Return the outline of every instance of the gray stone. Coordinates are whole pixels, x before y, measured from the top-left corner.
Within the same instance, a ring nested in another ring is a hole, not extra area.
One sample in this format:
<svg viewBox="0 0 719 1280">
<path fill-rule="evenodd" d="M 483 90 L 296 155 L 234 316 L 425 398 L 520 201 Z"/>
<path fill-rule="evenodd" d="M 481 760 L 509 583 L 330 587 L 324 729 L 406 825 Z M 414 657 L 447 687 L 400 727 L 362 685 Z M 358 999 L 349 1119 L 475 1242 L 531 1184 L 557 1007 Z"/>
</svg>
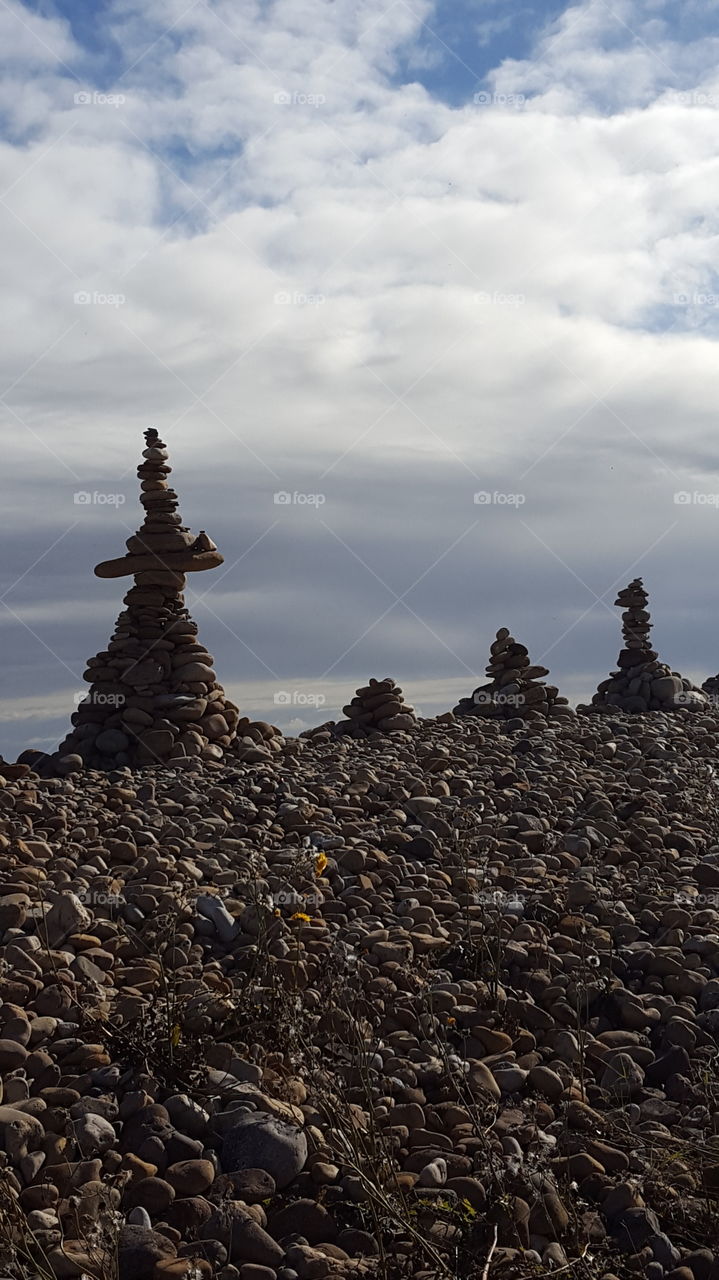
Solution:
<svg viewBox="0 0 719 1280">
<path fill-rule="evenodd" d="M 223 1171 L 227 1173 L 248 1169 L 261 1169 L 270 1174 L 279 1189 L 290 1184 L 304 1167 L 308 1152 L 307 1140 L 303 1132 L 288 1123 L 268 1114 L 245 1112 L 226 1134 L 222 1145 L 221 1160 Z"/>
</svg>

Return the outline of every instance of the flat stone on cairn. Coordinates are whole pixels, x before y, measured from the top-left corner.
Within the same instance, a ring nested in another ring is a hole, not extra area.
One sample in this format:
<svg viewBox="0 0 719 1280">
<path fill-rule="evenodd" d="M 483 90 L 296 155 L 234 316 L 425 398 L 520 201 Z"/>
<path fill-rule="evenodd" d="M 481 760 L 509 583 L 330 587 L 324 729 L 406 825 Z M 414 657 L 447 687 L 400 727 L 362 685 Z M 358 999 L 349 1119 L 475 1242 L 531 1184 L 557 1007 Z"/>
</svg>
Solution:
<svg viewBox="0 0 719 1280">
<path fill-rule="evenodd" d="M 168 453 L 156 430 L 148 428 L 142 462 L 138 468 L 145 519 L 137 533 L 128 539 L 126 556 L 99 564 L 94 571 L 100 577 L 134 576 L 134 583 L 124 598 L 125 605 L 107 649 L 89 660 L 84 677 L 91 688 L 71 718 L 74 727 L 52 757 L 56 763 L 69 756 L 79 757 L 87 767 L 102 769 L 163 763 L 187 757 L 220 760 L 233 741 L 240 715 L 217 681 L 211 656 L 198 640 L 197 627 L 184 604 L 186 573 L 214 568 L 224 559 L 204 531 L 196 537 L 181 522 L 176 492 L 168 486 Z"/>
<path fill-rule="evenodd" d="M 647 607 L 648 597 L 641 578 L 636 578 L 618 594 L 615 605 L 623 609 L 622 618 L 623 647 L 618 658 L 618 670 L 600 684 L 592 699 L 592 709 L 619 709 L 632 713 L 672 710 L 687 707 L 702 708 L 708 700 L 691 682 L 659 661 L 657 651 L 653 649 L 649 638 L 652 625 Z"/>
<path fill-rule="evenodd" d="M 546 717 L 556 709 L 558 714 L 572 715 L 567 699 L 560 696 L 556 687 L 544 683 L 542 678 L 550 673 L 546 667 L 531 664 L 527 647 L 516 642 L 507 628 L 500 628 L 490 649 L 490 659 L 486 669 L 489 681 L 475 690 L 471 697 L 463 698 L 453 710 L 457 716 L 475 715 L 503 719 L 533 719 L 540 715 Z"/>
<path fill-rule="evenodd" d="M 342 708 L 347 720 L 338 722 L 335 727 L 336 732 L 362 737 L 374 732 L 389 732 L 415 728 L 418 722 L 413 708 L 404 702 L 402 690 L 391 677 L 380 680 L 372 678 L 367 686 L 359 689 L 349 705 Z"/>
</svg>

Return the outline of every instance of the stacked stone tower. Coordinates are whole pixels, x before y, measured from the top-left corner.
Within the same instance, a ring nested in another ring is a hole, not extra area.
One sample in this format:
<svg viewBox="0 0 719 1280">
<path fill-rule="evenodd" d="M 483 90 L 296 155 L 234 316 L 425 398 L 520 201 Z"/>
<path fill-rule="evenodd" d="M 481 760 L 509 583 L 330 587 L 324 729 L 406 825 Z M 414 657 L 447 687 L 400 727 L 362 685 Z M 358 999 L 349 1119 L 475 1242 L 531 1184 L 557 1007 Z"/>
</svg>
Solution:
<svg viewBox="0 0 719 1280">
<path fill-rule="evenodd" d="M 706 705 L 706 698 L 691 682 L 658 660 L 658 652 L 651 646 L 650 635 L 652 625 L 647 607 L 648 597 L 641 578 L 636 578 L 618 594 L 615 605 L 623 609 L 622 618 L 623 647 L 618 658 L 618 670 L 600 684 L 592 699 L 592 708 L 616 708 L 635 713 Z"/>
<path fill-rule="evenodd" d="M 505 627 L 498 631 L 490 649 L 490 658 L 486 670 L 489 681 L 475 690 L 471 697 L 461 699 L 454 709 L 455 716 L 476 715 L 501 719 L 533 719 L 537 714 L 546 716 L 557 708 L 560 714 L 570 714 L 567 699 L 560 696 L 556 687 L 544 683 L 542 677 L 549 674 L 548 669 L 531 663 L 527 647 L 517 643 Z"/>
<path fill-rule="evenodd" d="M 348 720 L 337 722 L 335 733 L 347 733 L 353 736 L 367 736 L 373 732 L 388 732 L 411 729 L 417 726 L 417 719 L 413 707 L 405 703 L 402 690 L 393 679 L 387 677 L 382 680 L 370 679 L 369 684 L 359 689 L 349 704 L 342 709 Z"/>
<path fill-rule="evenodd" d="M 71 718 L 74 726 L 54 755 L 58 760 L 69 755 L 80 756 L 87 767 L 145 766 L 195 756 L 219 760 L 234 738 L 240 715 L 217 681 L 211 656 L 198 640 L 198 628 L 185 607 L 183 593 L 188 573 L 216 568 L 224 559 L 204 531 L 196 537 L 182 523 L 177 496 L 166 480 L 171 471 L 167 450 L 155 429 L 145 431 L 146 446 L 138 472 L 145 518 L 137 533 L 127 540 L 125 556 L 96 565 L 95 572 L 100 578 L 134 577 L 134 584 L 123 598 L 125 606 L 106 650 L 90 659 L 84 677 L 91 687 Z"/>
</svg>

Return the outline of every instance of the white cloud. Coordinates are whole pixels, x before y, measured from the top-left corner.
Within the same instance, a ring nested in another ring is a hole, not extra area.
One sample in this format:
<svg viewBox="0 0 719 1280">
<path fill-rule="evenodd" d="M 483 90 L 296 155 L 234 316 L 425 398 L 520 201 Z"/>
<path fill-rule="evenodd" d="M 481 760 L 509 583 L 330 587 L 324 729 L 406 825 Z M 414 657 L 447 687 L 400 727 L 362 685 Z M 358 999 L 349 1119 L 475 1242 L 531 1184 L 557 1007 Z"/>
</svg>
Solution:
<svg viewBox="0 0 719 1280">
<path fill-rule="evenodd" d="M 1 517 L 26 555 L 8 565 L 6 589 L 73 520 L 72 489 L 119 487 L 129 498 L 122 510 L 90 513 L 61 562 L 69 601 L 102 589 L 86 577 L 98 535 L 112 555 L 137 522 L 133 473 L 144 427 L 152 421 L 170 440 L 185 512 L 195 525 L 222 525 L 229 564 L 237 560 L 272 521 L 271 492 L 281 488 L 328 492 L 327 520 L 372 566 L 383 565 L 389 538 L 405 585 L 436 560 L 477 514 L 458 496 L 503 485 L 533 490 L 525 521 L 541 540 L 488 512 L 473 545 L 483 618 L 469 617 L 456 572 L 460 551 L 442 562 L 451 587 L 436 618 L 429 594 L 420 609 L 453 650 L 466 656 L 468 637 L 481 625 L 480 655 L 513 600 L 513 575 L 531 555 L 536 575 L 563 574 L 554 632 L 537 617 L 537 642 L 546 647 L 591 600 L 541 545 L 571 550 L 571 566 L 599 592 L 673 524 L 668 489 L 707 485 L 719 378 L 715 354 L 719 307 L 712 301 L 716 255 L 716 115 L 710 59 L 703 53 L 692 78 L 688 51 L 644 4 L 574 5 L 542 36 L 531 59 L 504 63 L 488 81 L 496 104 L 449 107 L 418 83 L 396 82 L 402 59 L 420 78 L 434 6 L 319 0 L 243 6 L 152 2 L 149 6 L 111 5 L 111 29 L 124 58 L 116 83 L 92 79 L 90 55 L 73 43 L 65 22 L 5 8 L 1 18 L 12 78 L 0 103 L 12 111 L 11 140 L 0 151 L 0 218 L 6 297 L 0 347 L 0 394 L 9 479 L 22 483 Z M 362 569 L 315 525 L 311 539 L 293 512 L 281 529 L 312 553 L 299 568 L 295 621 L 311 654 L 320 611 L 337 608 L 356 639 L 363 627 Z M 254 648 L 291 670 L 294 639 L 282 631 L 273 583 L 286 553 L 279 534 L 264 591 L 253 583 Z M 378 651 L 423 653 L 424 680 L 464 680 L 445 648 L 396 615 L 372 634 Z M 54 609 L 50 556 L 31 573 L 9 603 L 48 638 Z M 662 556 L 701 555 L 707 513 L 692 511 L 662 543 Z M 576 660 L 561 648 L 568 680 L 595 680 L 614 659 L 614 641 L 605 659 Z M 214 599 L 227 610 L 258 553 L 252 550 Z M 28 691 L 32 688 L 32 643 L 16 621 L 13 640 Z M 80 663 L 92 650 L 79 626 L 73 640 Z M 84 605 L 88 625 L 100 626 L 94 605 Z M 381 489 L 389 505 L 376 511 L 372 494 Z M 228 681 L 243 674 L 237 651 Z M 256 525 L 234 520 L 246 508 Z"/>
</svg>

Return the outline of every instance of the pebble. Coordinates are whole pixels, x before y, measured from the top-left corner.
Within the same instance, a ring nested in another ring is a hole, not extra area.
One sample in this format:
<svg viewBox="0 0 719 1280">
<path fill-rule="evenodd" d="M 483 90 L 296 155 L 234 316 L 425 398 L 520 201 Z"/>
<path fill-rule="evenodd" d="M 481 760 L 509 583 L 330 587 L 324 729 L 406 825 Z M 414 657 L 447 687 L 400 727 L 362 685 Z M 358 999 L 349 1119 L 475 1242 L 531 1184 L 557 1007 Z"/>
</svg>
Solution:
<svg viewBox="0 0 719 1280">
<path fill-rule="evenodd" d="M 719 747 L 719 715 L 657 709 L 644 716 L 615 707 L 563 717 L 555 708 L 517 726 L 501 715 L 413 721 L 413 730 L 309 735 L 268 748 L 268 759 L 175 761 L 134 773 L 124 767 L 43 777 L 29 767 L 0 786 L 0 1080 L 0 1148 L 15 1209 L 40 1234 L 54 1275 L 93 1271 L 79 1223 L 110 1215 L 121 1240 L 121 1274 L 133 1278 L 183 1275 L 196 1255 L 201 1274 L 239 1280 L 370 1277 L 381 1253 L 365 1183 L 371 1134 L 381 1144 L 389 1184 L 399 1187 L 442 1256 L 451 1260 L 467 1232 L 497 1223 L 501 1256 L 520 1266 L 519 1245 L 545 1270 L 578 1268 L 582 1248 L 600 1249 L 606 1273 L 653 1267 L 678 1280 L 710 1280 L 715 1255 L 686 1245 L 699 1239 L 707 1193 L 689 1151 L 710 1147 L 715 1128 L 711 1075 L 719 1030 L 719 910 L 712 878 L 718 867 L 713 770 Z M 685 1229 L 678 1233 L 668 1207 L 679 1195 Z M 395 1236 L 380 1223 L 382 1251 L 392 1258 Z M 677 1153 L 666 1172 L 655 1158 L 659 1145 Z M 407 1274 L 426 1272 L 426 1261 L 408 1255 Z"/>
<path fill-rule="evenodd" d="M 227 1132 L 222 1145 L 221 1158 L 223 1172 L 230 1173 L 245 1169 L 259 1168 L 269 1174 L 279 1189 L 287 1186 L 304 1167 L 308 1151 L 306 1136 L 302 1130 L 274 1116 L 263 1113 L 243 1113 Z"/>
</svg>

